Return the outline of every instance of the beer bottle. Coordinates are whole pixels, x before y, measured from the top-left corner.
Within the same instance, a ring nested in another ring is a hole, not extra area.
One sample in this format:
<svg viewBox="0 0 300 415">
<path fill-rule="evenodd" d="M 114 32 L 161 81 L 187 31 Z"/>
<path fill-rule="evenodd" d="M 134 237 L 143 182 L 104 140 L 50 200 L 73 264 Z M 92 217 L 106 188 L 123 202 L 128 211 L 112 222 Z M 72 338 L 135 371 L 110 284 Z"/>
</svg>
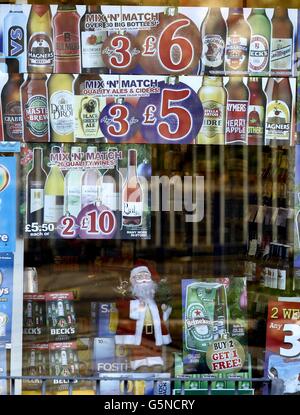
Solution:
<svg viewBox="0 0 300 415">
<path fill-rule="evenodd" d="M 271 25 L 269 20 L 265 13 L 265 9 L 252 9 L 251 13 L 248 19 L 251 28 L 252 34 L 250 43 L 249 62 L 249 72 L 260 73 L 268 74 L 269 68 L 270 43 L 271 33 Z"/>
<path fill-rule="evenodd" d="M 82 73 L 89 73 L 93 72 L 100 73 L 108 73 L 108 70 L 105 65 L 102 58 L 101 52 L 103 44 L 107 36 L 107 32 L 103 28 L 103 24 L 107 21 L 101 10 L 101 6 L 95 5 L 88 5 L 85 12 L 80 21 L 81 43 L 81 61 Z"/>
<path fill-rule="evenodd" d="M 2 90 L 1 95 L 4 140 L 7 141 L 23 141 L 22 132 L 22 121 L 21 108 L 20 87 L 24 81 L 23 74 L 19 74 L 16 69 L 18 65 L 13 62 L 12 61 L 9 69 L 13 71 L 9 73 L 7 81 Z"/>
<path fill-rule="evenodd" d="M 201 35 L 203 43 L 202 62 L 204 74 L 223 74 L 224 70 L 224 57 L 225 51 L 226 37 L 227 31 L 226 24 L 219 8 L 209 8 L 206 16 L 202 24 L 201 31 Z"/>
<path fill-rule="evenodd" d="M 293 25 L 289 18 L 288 9 L 279 7 L 274 7 L 274 13 L 272 19 L 272 35 L 271 58 L 271 73 L 278 76 L 291 75 L 292 71 L 293 43 Z"/>
<path fill-rule="evenodd" d="M 73 142 L 74 136 L 74 122 L 73 95 L 72 86 L 74 78 L 72 74 L 52 74 L 49 79 L 47 84 L 48 88 L 49 117 L 50 121 L 50 142 Z"/>
<path fill-rule="evenodd" d="M 75 5 L 69 5 L 59 4 L 56 13 L 53 18 L 54 40 L 54 48 L 55 58 L 54 62 L 55 66 L 54 73 L 80 73 L 80 68 L 79 23 L 80 16 L 77 12 Z"/>
<path fill-rule="evenodd" d="M 36 141 L 41 142 L 49 142 L 48 125 L 48 108 L 46 86 L 47 77 L 45 74 L 35 73 L 30 73 L 21 88 L 22 109 L 24 142 Z"/>
<path fill-rule="evenodd" d="M 249 24 L 245 21 L 242 8 L 230 8 L 228 17 L 227 22 L 228 32 L 226 45 L 225 60 L 225 70 L 230 73 L 233 71 L 243 72 L 247 72 L 248 68 L 249 47 L 251 34 L 251 30 Z"/>
<path fill-rule="evenodd" d="M 248 80 L 248 85 L 250 96 L 249 100 L 248 119 L 248 144 L 253 145 L 264 145 L 264 131 L 265 119 L 266 97 L 264 92 L 262 88 L 262 79 L 257 77 L 249 77 Z"/>
<path fill-rule="evenodd" d="M 289 79 L 287 78 L 269 78 L 265 90 L 267 97 L 265 132 L 265 144 L 274 146 L 283 145 L 289 145 L 291 138 L 291 120 L 292 96 Z"/>
<path fill-rule="evenodd" d="M 223 86 L 223 77 L 218 77 L 204 76 L 202 85 L 199 91 L 199 97 L 203 106 L 204 114 L 203 123 L 200 131 L 198 135 L 198 144 L 224 144 L 225 138 L 226 101 L 227 95 L 225 88 Z"/>
<path fill-rule="evenodd" d="M 51 14 L 50 5 L 32 5 L 27 25 L 27 37 L 28 41 L 27 45 L 27 66 L 28 72 L 41 72 L 52 73 L 54 60 L 52 37 Z"/>
<path fill-rule="evenodd" d="M 99 75 L 95 74 L 80 74 L 74 82 L 75 128 L 75 141 L 88 142 L 105 142 L 100 126 L 99 120 L 101 111 L 106 104 L 106 99 L 95 95 L 94 91 L 98 89 L 101 79 Z"/>
<path fill-rule="evenodd" d="M 225 87 L 227 91 L 228 96 L 227 101 L 227 119 L 226 123 L 225 144 L 247 144 L 247 126 L 248 106 L 249 92 L 247 86 L 243 82 L 243 78 L 241 77 L 234 76 L 229 78 L 229 80 Z"/>
</svg>

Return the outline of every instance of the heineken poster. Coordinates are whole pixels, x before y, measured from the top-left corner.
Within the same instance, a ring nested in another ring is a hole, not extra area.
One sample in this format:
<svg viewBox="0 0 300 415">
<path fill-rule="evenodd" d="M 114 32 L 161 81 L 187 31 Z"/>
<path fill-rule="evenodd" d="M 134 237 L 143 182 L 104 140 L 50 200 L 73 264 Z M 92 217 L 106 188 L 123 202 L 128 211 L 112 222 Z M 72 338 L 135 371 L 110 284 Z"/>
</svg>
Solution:
<svg viewBox="0 0 300 415">
<path fill-rule="evenodd" d="M 265 372 L 265 376 L 272 380 L 271 391 L 271 395 L 300 395 L 300 327 L 299 323 L 300 317 L 300 298 L 279 297 L 277 300 L 270 300 L 268 306 L 268 313 L 266 337 Z"/>
<path fill-rule="evenodd" d="M 151 153 L 148 145 L 125 145 L 121 146 L 104 144 L 93 145 L 81 144 L 72 145 L 64 143 L 55 145 L 39 144 L 23 144 L 21 152 L 22 179 L 24 192 L 22 196 L 21 211 L 24 221 L 22 228 L 24 238 L 105 239 L 148 239 L 150 235 L 150 201 Z"/>
<path fill-rule="evenodd" d="M 205 373 L 222 374 L 231 374 L 247 370 L 247 298 L 246 279 L 241 277 L 233 277 L 231 278 L 215 278 L 182 280 L 182 285 L 183 357 L 183 371 L 187 374 L 201 374 Z"/>
<path fill-rule="evenodd" d="M 0 343 L 11 343 L 12 327 L 12 311 L 13 281 L 14 261 L 14 257 L 13 253 L 0 253 Z"/>
</svg>

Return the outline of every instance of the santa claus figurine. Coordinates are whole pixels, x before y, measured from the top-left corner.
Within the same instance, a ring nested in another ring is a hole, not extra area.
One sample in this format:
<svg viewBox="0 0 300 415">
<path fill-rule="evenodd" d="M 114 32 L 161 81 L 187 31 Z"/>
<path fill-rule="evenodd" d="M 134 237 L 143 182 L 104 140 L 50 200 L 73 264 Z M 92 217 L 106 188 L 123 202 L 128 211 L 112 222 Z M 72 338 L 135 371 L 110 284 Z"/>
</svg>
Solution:
<svg viewBox="0 0 300 415">
<path fill-rule="evenodd" d="M 117 304 L 119 315 L 119 321 L 115 339 L 116 345 L 126 345 L 130 346 L 131 355 L 130 360 L 131 369 L 135 370 L 143 366 L 149 367 L 156 366 L 163 366 L 164 362 L 162 358 L 162 346 L 171 343 L 171 338 L 168 329 L 168 321 L 172 308 L 164 304 L 158 305 L 155 300 L 155 296 L 157 289 L 157 283 L 153 281 L 151 272 L 147 266 L 137 266 L 131 270 L 130 277 L 131 294 L 134 299 L 123 299 Z"/>
</svg>

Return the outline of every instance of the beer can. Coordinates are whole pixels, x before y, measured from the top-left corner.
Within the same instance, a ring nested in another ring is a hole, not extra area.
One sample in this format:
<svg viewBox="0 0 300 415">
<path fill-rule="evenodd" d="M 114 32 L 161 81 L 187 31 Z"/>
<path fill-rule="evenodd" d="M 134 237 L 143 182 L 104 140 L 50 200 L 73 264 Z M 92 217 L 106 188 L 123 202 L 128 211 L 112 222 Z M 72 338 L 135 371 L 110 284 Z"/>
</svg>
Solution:
<svg viewBox="0 0 300 415">
<path fill-rule="evenodd" d="M 38 280 L 37 271 L 35 267 L 26 267 L 24 270 L 23 288 L 23 292 L 28 293 L 38 293 Z"/>
</svg>

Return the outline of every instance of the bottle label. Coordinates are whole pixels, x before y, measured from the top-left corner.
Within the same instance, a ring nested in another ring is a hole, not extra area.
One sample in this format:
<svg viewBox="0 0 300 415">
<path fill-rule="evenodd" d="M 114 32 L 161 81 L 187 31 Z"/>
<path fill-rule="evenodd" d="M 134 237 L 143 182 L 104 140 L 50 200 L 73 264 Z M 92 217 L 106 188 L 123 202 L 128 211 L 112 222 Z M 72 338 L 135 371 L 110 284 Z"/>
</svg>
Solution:
<svg viewBox="0 0 300 415">
<path fill-rule="evenodd" d="M 100 129 L 100 123 L 99 123 L 101 108 L 100 104 L 100 100 L 98 97 L 84 96 L 77 95 L 75 98 L 75 137 L 82 138 L 93 139 L 102 137 L 103 135 Z"/>
<path fill-rule="evenodd" d="M 48 131 L 48 107 L 46 97 L 39 95 L 31 96 L 25 105 L 25 112 L 24 117 L 26 124 L 25 124 L 31 133 L 33 135 L 37 137 L 43 137 Z"/>
<path fill-rule="evenodd" d="M 18 56 L 24 52 L 24 29 L 20 26 L 11 26 L 8 31 L 8 43 L 9 41 L 8 48 L 8 56 Z"/>
<path fill-rule="evenodd" d="M 266 144 L 271 140 L 290 140 L 290 131 L 291 127 L 290 118 L 290 111 L 286 103 L 280 100 L 275 100 L 267 104 L 266 117 L 266 127 L 265 136 Z"/>
<path fill-rule="evenodd" d="M 58 91 L 52 94 L 50 98 L 50 120 L 51 126 L 54 132 L 58 134 L 64 135 L 68 135 L 74 131 L 73 98 L 73 94 L 66 90 L 61 90 L 63 91 Z"/>
<path fill-rule="evenodd" d="M 282 269 L 278 269 L 278 289 L 283 290 L 287 289 L 286 288 L 286 270 Z"/>
<path fill-rule="evenodd" d="M 226 133 L 225 142 L 230 144 L 231 143 L 238 142 L 242 143 L 247 144 L 247 125 L 248 105 L 248 101 L 243 100 L 239 101 L 228 100 L 227 105 L 227 112 Z"/>
<path fill-rule="evenodd" d="M 212 340 L 213 329 L 211 320 L 208 317 L 207 313 L 205 309 L 201 303 L 190 303 L 187 309 L 186 314 L 186 335 L 188 334 L 190 337 L 200 343 L 204 341 L 207 342 Z M 194 342 L 194 349 L 198 351 L 201 346 L 199 343 L 199 349 L 196 344 L 198 343 Z"/>
<path fill-rule="evenodd" d="M 47 223 L 56 223 L 63 216 L 64 198 L 63 196 L 47 195 L 45 195 L 44 202 L 44 222 Z"/>
<path fill-rule="evenodd" d="M 232 35 L 228 37 L 228 41 L 226 49 L 226 63 L 229 68 L 233 70 L 240 69 L 244 62 L 247 58 L 248 54 L 247 38 L 241 37 L 237 35 Z"/>
<path fill-rule="evenodd" d="M 30 190 L 30 213 L 36 212 L 37 211 L 43 209 L 44 205 L 44 190 L 45 189 L 36 187 L 31 189 Z"/>
<path fill-rule="evenodd" d="M 81 209 L 81 196 L 79 183 L 73 184 L 73 185 L 68 183 L 66 199 L 66 206 L 65 211 L 72 215 L 77 216 Z"/>
<path fill-rule="evenodd" d="M 269 46 L 268 42 L 266 38 L 260 35 L 254 35 L 251 39 L 250 45 L 249 60 L 249 70 L 252 72 L 260 72 L 264 71 L 268 63 L 269 53 Z"/>
<path fill-rule="evenodd" d="M 272 38 L 271 65 L 271 70 L 291 70 L 292 66 L 292 51 L 293 39 L 286 39 Z"/>
<path fill-rule="evenodd" d="M 223 62 L 225 43 L 223 39 L 220 35 L 214 34 L 216 35 L 205 35 L 203 42 L 203 63 L 205 66 L 215 68 L 220 66 Z"/>
<path fill-rule="evenodd" d="M 96 185 L 82 185 L 81 193 L 82 195 L 82 206 L 86 206 L 93 203 L 97 200 L 98 196 L 98 186 Z"/>
<path fill-rule="evenodd" d="M 22 122 L 21 109 L 20 102 L 18 101 L 14 101 L 10 102 L 6 105 L 3 118 L 4 122 L 5 130 L 7 136 L 10 140 L 17 141 L 22 140 Z"/>
<path fill-rule="evenodd" d="M 101 53 L 103 44 L 107 36 L 105 31 L 98 31 L 83 31 L 81 34 L 82 59 L 82 68 L 98 68 L 105 67 L 102 57 Z"/>
<path fill-rule="evenodd" d="M 34 33 L 30 38 L 28 44 L 28 66 L 38 66 L 36 67 L 44 66 L 48 66 L 52 67 L 54 62 L 54 58 L 52 41 L 50 37 L 49 37 L 47 33 Z"/>
<path fill-rule="evenodd" d="M 200 133 L 203 138 L 207 137 L 209 139 L 217 138 L 215 139 L 218 140 L 220 134 L 224 140 L 225 120 L 225 106 L 213 100 L 209 100 L 202 103 L 204 111 L 204 115 L 203 122 Z M 220 143 L 216 141 L 216 145 Z"/>
<path fill-rule="evenodd" d="M 79 37 L 76 33 L 64 32 L 56 36 L 55 41 L 55 54 L 58 58 L 61 57 L 79 57 Z"/>
<path fill-rule="evenodd" d="M 106 206 L 113 211 L 117 210 L 118 208 L 118 195 L 119 194 L 114 191 L 114 187 L 115 187 L 113 183 L 102 183 L 101 190 L 102 188 L 102 204 Z"/>
<path fill-rule="evenodd" d="M 265 110 L 263 106 L 255 105 L 249 105 L 248 116 L 248 141 L 250 144 L 250 139 L 253 138 L 255 139 L 258 138 L 262 139 L 264 132 L 264 116 Z M 263 144 L 263 142 L 259 143 L 259 142 L 256 144 Z"/>
<path fill-rule="evenodd" d="M 141 217 L 143 212 L 143 203 L 141 202 L 129 202 L 123 201 L 123 207 L 122 212 L 123 210 L 123 216 L 129 217 L 132 218 L 137 217 Z"/>
</svg>

